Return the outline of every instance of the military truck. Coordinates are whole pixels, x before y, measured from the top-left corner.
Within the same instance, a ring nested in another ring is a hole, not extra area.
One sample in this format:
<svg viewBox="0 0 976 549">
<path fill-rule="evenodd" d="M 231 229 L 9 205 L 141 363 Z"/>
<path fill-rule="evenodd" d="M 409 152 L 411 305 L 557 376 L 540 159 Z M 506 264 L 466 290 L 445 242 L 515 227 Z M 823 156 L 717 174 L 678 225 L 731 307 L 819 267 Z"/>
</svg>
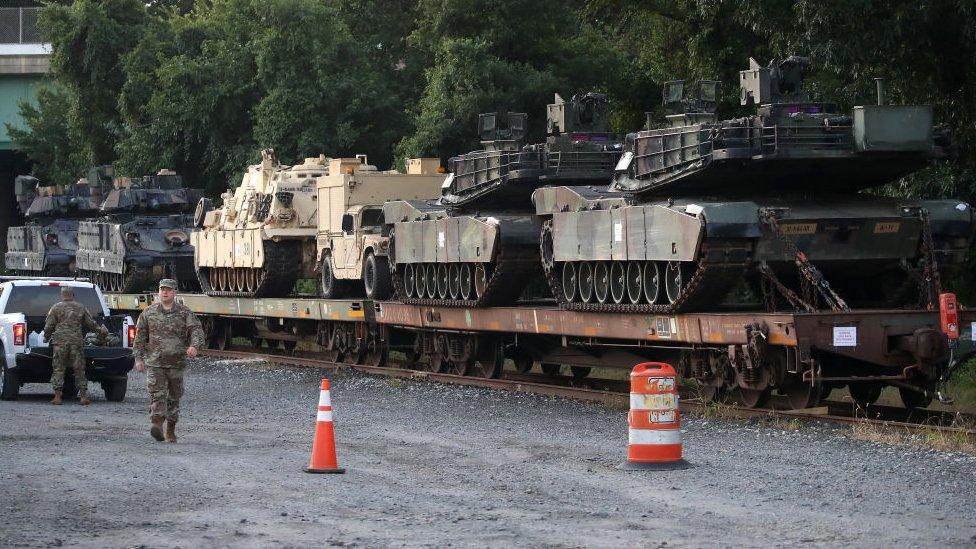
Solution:
<svg viewBox="0 0 976 549">
<path fill-rule="evenodd" d="M 192 264 L 193 252 L 189 244 L 189 236 L 192 220 L 190 213 L 201 194 L 201 190 L 184 188 L 182 177 L 170 170 L 160 170 L 157 174 L 138 177 L 114 177 L 112 186 L 100 208 L 103 217 L 93 220 L 83 221 L 79 224 L 76 262 L 78 274 L 89 278 L 108 291 L 128 293 L 154 290 L 156 281 L 162 278 L 173 278 L 179 281 L 182 288 L 194 291 L 197 287 Z"/>
<path fill-rule="evenodd" d="M 222 194 L 223 204 L 215 210 L 211 199 L 201 198 L 194 215 L 194 230 L 191 236 L 196 274 L 202 290 L 210 296 L 282 297 L 290 294 L 299 278 L 315 279 L 317 218 L 318 202 L 316 179 L 328 173 L 329 159 L 322 155 L 291 167 L 281 165 L 272 148 L 261 151 L 262 161 L 247 168 L 239 186 Z"/>
<path fill-rule="evenodd" d="M 620 138 L 610 132 L 606 96 L 592 92 L 566 101 L 557 94 L 547 109 L 547 141 L 524 146 L 527 116 L 523 113 L 487 113 L 479 116 L 479 130 L 484 148 L 450 159 L 450 171 L 439 201 L 390 201 L 382 207 L 391 237 L 394 282 L 398 299 L 407 303 L 478 307 L 511 304 L 519 298 L 527 282 L 538 274 L 538 222 L 530 201 L 531 192 L 540 187 L 561 184 L 598 184 L 605 186 L 621 153 Z"/>
<path fill-rule="evenodd" d="M 880 82 L 877 105 L 856 106 L 846 114 L 830 103 L 812 100 L 802 87 L 808 58 L 794 56 L 762 66 L 753 60 L 740 75 L 740 104 L 757 108 L 753 116 L 720 121 L 715 114 L 718 86 L 716 81 L 701 81 L 690 94 L 681 80 L 665 83 L 665 105 L 671 112 L 664 126 L 629 134 L 611 186 L 605 187 L 553 187 L 536 190 L 532 198 L 541 219 L 540 254 L 547 281 L 562 306 L 571 310 L 660 313 L 717 310 L 733 288 L 745 278 L 766 310 L 845 311 L 853 307 L 938 307 L 942 278 L 964 263 L 975 223 L 970 205 L 957 200 L 929 200 L 873 196 L 864 191 L 908 174 L 943 155 L 944 138 L 934 131 L 931 107 L 886 105 Z M 788 357 L 751 353 L 722 355 L 695 371 L 696 376 L 711 396 L 738 385 L 746 405 L 761 405 L 773 387 L 785 392 L 797 408 L 815 404 L 824 386 L 814 382 L 846 366 L 834 356 L 784 368 Z M 905 372 L 908 395 L 926 395 L 925 380 Z M 749 341 L 764 339 L 769 327 L 755 326 L 749 328 Z"/>
<path fill-rule="evenodd" d="M 390 238 L 385 234 L 382 204 L 389 200 L 412 200 L 437 199 L 445 177 L 438 158 L 407 159 L 405 174 L 395 170 L 380 171 L 368 163 L 366 155 L 359 155 L 355 158 L 332 159 L 328 175 L 316 179 L 319 198 L 317 248 L 320 293 L 323 297 L 332 298 L 364 295 L 371 299 L 381 300 L 389 297 L 392 285 L 388 258 Z"/>
<path fill-rule="evenodd" d="M 76 183 L 64 186 L 44 184 L 33 176 L 17 176 L 14 181 L 18 207 L 28 221 L 27 225 L 7 228 L 7 252 L 4 259 L 6 268 L 13 273 L 22 275 L 66 276 L 75 274 L 75 256 L 78 245 L 77 236 L 79 220 L 97 215 L 102 199 L 103 190 L 100 179 L 80 179 Z M 101 167 L 104 172 L 112 167 Z"/>
</svg>

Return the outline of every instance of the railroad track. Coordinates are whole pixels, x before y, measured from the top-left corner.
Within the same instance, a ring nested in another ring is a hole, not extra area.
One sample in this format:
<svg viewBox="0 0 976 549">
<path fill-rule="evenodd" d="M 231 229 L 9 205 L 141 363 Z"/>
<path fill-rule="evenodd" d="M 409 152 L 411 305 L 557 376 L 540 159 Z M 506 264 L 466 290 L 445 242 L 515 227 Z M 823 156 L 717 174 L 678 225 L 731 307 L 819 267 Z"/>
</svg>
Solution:
<svg viewBox="0 0 976 549">
<path fill-rule="evenodd" d="M 321 358 L 302 357 L 276 352 L 271 353 L 239 350 L 216 350 L 208 349 L 201 352 L 202 356 L 230 359 L 257 359 L 273 364 L 334 370 L 349 369 L 371 374 L 397 378 L 430 381 L 447 384 L 497 389 L 600 403 L 625 409 L 629 407 L 629 382 L 596 378 L 577 379 L 566 376 L 549 376 L 537 374 L 520 374 L 506 371 L 500 380 L 400 368 L 393 364 L 386 366 L 375 366 L 347 363 L 334 363 Z M 976 443 L 976 429 L 953 426 L 957 414 L 937 411 L 910 412 L 903 408 L 887 406 L 872 406 L 868 413 L 856 409 L 850 402 L 826 401 L 820 407 L 803 410 L 790 410 L 785 399 L 772 398 L 768 408 L 750 408 L 732 403 L 720 405 L 724 415 L 741 418 L 795 418 L 801 420 L 870 425 L 880 427 L 933 431 L 946 434 L 963 435 L 969 442 Z M 710 406 L 693 395 L 683 395 L 680 404 L 681 412 L 706 413 Z M 974 417 L 967 416 L 966 424 L 976 424 Z"/>
</svg>

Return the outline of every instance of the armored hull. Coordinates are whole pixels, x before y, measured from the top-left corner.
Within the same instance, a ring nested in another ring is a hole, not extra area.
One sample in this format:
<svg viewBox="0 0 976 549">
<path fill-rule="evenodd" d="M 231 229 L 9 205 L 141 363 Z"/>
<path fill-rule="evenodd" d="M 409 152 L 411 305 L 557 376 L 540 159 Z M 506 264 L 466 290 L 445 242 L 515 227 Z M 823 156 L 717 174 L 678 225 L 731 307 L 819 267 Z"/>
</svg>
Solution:
<svg viewBox="0 0 976 549">
<path fill-rule="evenodd" d="M 172 278 L 178 281 L 182 289 L 198 290 L 193 269 L 193 250 L 189 243 L 189 235 L 192 225 L 192 216 L 187 214 L 172 214 L 160 216 L 142 215 L 126 221 L 113 217 L 81 222 L 78 231 L 79 248 L 77 252 L 76 263 L 79 274 L 90 278 L 109 291 L 128 293 L 154 290 L 156 282 L 163 278 Z"/>
<path fill-rule="evenodd" d="M 934 135 L 929 107 L 879 105 L 855 108 L 852 115 L 839 114 L 828 104 L 811 102 L 801 87 L 806 59 L 794 57 L 765 69 L 753 63 L 741 76 L 743 104 L 759 103 L 757 116 L 716 122 L 714 86 L 699 85 L 700 97 L 685 100 L 680 82 L 665 85 L 665 104 L 687 111 L 669 116 L 666 127 L 630 134 L 610 187 L 566 187 L 537 189 L 532 198 L 541 221 L 541 260 L 555 297 L 569 309 L 668 313 L 715 309 L 744 278 L 767 309 L 819 310 L 937 304 L 942 278 L 963 263 L 974 226 L 970 205 L 953 200 L 913 200 L 876 197 L 862 192 L 917 170 L 942 154 Z"/>
<path fill-rule="evenodd" d="M 155 283 L 162 278 L 175 278 L 183 289 L 193 290 L 198 288 L 193 270 L 193 250 L 189 240 L 193 216 L 187 213 L 199 199 L 200 190 L 183 188 L 182 177 L 164 169 L 155 175 L 135 178 L 120 177 L 113 180 L 113 187 L 101 205 L 102 218 L 79 222 L 76 267 L 79 275 L 90 277 L 109 291 L 126 292 L 150 291 L 155 289 Z"/>
<path fill-rule="evenodd" d="M 497 128 L 498 115 L 482 115 L 478 123 L 484 149 L 452 158 L 450 162 L 451 173 L 445 182 L 442 197 L 437 201 L 410 201 L 388 202 L 384 207 L 384 215 L 391 237 L 392 270 L 397 298 L 407 303 L 478 307 L 512 304 L 520 297 L 527 284 L 539 275 L 539 221 L 531 206 L 531 194 L 542 186 L 607 182 L 621 153 L 620 139 L 608 132 L 608 116 L 605 97 L 594 93 L 566 102 L 556 95 L 556 102 L 548 106 L 548 136 L 545 142 L 526 146 L 520 144 L 525 125 L 525 114 L 508 114 L 508 129 Z"/>
<path fill-rule="evenodd" d="M 235 190 L 224 193 L 222 206 L 215 210 L 209 199 L 201 199 L 194 216 L 194 229 L 191 239 L 195 251 L 194 264 L 199 285 L 208 295 L 223 296 L 279 297 L 291 294 L 298 278 L 315 278 L 317 203 L 316 178 L 328 175 L 328 159 L 323 156 L 306 159 L 305 163 L 291 167 L 279 164 L 271 149 L 262 151 L 262 163 L 248 167 L 240 185 Z"/>
</svg>

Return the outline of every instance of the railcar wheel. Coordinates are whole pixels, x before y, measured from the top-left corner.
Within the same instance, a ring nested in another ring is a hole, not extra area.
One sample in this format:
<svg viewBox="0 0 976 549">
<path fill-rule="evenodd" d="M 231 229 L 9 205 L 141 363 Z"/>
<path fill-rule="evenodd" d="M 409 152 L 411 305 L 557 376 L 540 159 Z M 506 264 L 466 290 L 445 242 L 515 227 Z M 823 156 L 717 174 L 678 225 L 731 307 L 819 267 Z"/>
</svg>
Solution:
<svg viewBox="0 0 976 549">
<path fill-rule="evenodd" d="M 660 274 L 658 264 L 652 261 L 647 261 L 643 267 L 643 275 L 642 282 L 645 302 L 649 304 L 653 304 L 657 302 L 660 291 Z"/>
<path fill-rule="evenodd" d="M 667 263 L 665 274 L 665 288 L 667 297 L 670 303 L 675 303 L 680 297 L 686 283 L 685 277 L 682 269 L 681 262 L 671 261 Z"/>
<path fill-rule="evenodd" d="M 591 367 L 575 366 L 571 366 L 570 368 L 573 378 L 579 380 L 586 378 L 591 372 Z"/>
<path fill-rule="evenodd" d="M 627 292 L 626 289 L 627 282 L 626 271 L 626 263 L 616 261 L 611 263 L 610 274 L 610 286 L 611 296 L 614 303 L 619 304 L 625 301 Z"/>
<path fill-rule="evenodd" d="M 882 385 L 878 383 L 862 382 L 853 382 L 848 385 L 848 389 L 852 400 L 858 408 L 866 409 L 875 403 L 879 398 L 883 389 Z"/>
<path fill-rule="evenodd" d="M 447 369 L 447 373 L 459 376 L 464 376 L 468 375 L 472 365 L 472 360 L 461 360 L 459 361 L 450 361 Z"/>
<path fill-rule="evenodd" d="M 530 372 L 534 363 L 532 356 L 527 353 L 519 352 L 512 359 L 516 372 L 520 374 L 526 374 Z"/>
<path fill-rule="evenodd" d="M 474 287 L 476 296 L 479 300 L 484 294 L 487 289 L 489 274 L 489 266 L 484 263 L 478 263 L 475 268 L 474 273 Z"/>
<path fill-rule="evenodd" d="M 552 376 L 559 375 L 561 367 L 561 364 L 549 363 L 541 363 L 540 367 L 542 371 L 545 375 Z"/>
<path fill-rule="evenodd" d="M 447 299 L 449 295 L 449 269 L 447 264 L 440 264 L 437 268 L 437 294 L 440 299 Z"/>
<path fill-rule="evenodd" d="M 785 390 L 788 400 L 792 409 L 799 410 L 817 406 L 819 403 L 821 392 L 821 388 L 819 383 L 812 385 L 806 382 L 799 381 L 785 388 Z"/>
<path fill-rule="evenodd" d="M 601 303 L 607 303 L 610 293 L 610 272 L 609 263 L 604 261 L 594 262 L 592 267 L 593 271 L 593 289 L 596 302 Z"/>
<path fill-rule="evenodd" d="M 725 385 L 717 386 L 719 385 L 701 385 L 699 390 L 701 398 L 704 403 L 721 402 L 725 402 L 727 395 L 727 389 Z"/>
<path fill-rule="evenodd" d="M 579 284 L 579 293 L 580 301 L 585 303 L 591 301 L 593 297 L 594 283 L 593 268 L 590 262 L 583 262 L 579 264 L 578 276 Z"/>
<path fill-rule="evenodd" d="M 473 277 L 472 269 L 470 264 L 464 263 L 459 268 L 459 292 L 462 299 L 466 300 L 470 299 L 472 289 Z"/>
<path fill-rule="evenodd" d="M 455 300 L 460 298 L 460 266 L 456 263 L 452 263 L 448 268 L 448 294 L 450 298 Z"/>
<path fill-rule="evenodd" d="M 357 358 L 356 364 L 374 367 L 382 367 L 387 366 L 388 352 L 385 346 L 380 342 L 370 339 L 369 343 L 366 344 L 364 349 L 360 352 Z"/>
<path fill-rule="evenodd" d="M 282 340 L 282 346 L 286 352 L 291 353 L 297 348 L 297 341 L 291 340 Z"/>
<path fill-rule="evenodd" d="M 404 292 L 408 298 L 413 298 L 416 294 L 416 272 L 413 264 L 406 264 L 404 267 L 404 273 L 403 282 Z"/>
<path fill-rule="evenodd" d="M 931 392 L 926 394 L 903 387 L 899 387 L 899 394 L 905 408 L 911 410 L 927 408 L 933 399 Z"/>
<path fill-rule="evenodd" d="M 756 408 L 765 406 L 768 401 L 771 392 L 768 388 L 760 390 L 740 388 L 740 397 L 744 405 L 749 408 Z"/>
<path fill-rule="evenodd" d="M 425 272 L 425 279 L 426 297 L 430 299 L 436 298 L 438 293 L 437 284 L 437 263 L 430 263 L 426 265 Z"/>
<path fill-rule="evenodd" d="M 331 362 L 335 364 L 340 364 L 342 357 L 342 352 L 337 348 L 333 347 L 332 349 L 329 349 L 324 352 L 324 356 L 325 360 Z"/>
<path fill-rule="evenodd" d="M 573 262 L 567 262 L 563 264 L 562 273 L 562 284 L 563 296 L 567 302 L 571 302 L 575 301 L 577 294 L 578 282 L 578 278 L 576 266 Z"/>
<path fill-rule="evenodd" d="M 496 379 L 500 377 L 504 366 L 504 351 L 500 341 L 495 341 L 483 339 L 482 338 L 477 359 L 473 362 L 473 373 L 483 378 L 492 379 Z"/>
</svg>

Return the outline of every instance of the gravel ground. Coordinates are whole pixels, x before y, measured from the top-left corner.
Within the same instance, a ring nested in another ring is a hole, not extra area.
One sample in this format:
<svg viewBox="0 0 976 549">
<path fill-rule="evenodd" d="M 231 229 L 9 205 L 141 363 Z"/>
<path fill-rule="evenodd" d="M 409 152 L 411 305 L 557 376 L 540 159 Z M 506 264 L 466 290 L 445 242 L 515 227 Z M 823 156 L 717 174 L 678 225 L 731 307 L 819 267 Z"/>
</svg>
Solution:
<svg viewBox="0 0 976 549">
<path fill-rule="evenodd" d="M 149 438 L 144 375 L 133 373 L 126 403 L 109 403 L 99 398 L 87 409 L 71 401 L 59 408 L 48 405 L 49 388 L 32 384 L 19 402 L 0 402 L 0 546 L 194 547 L 205 546 L 608 546 L 973 546 L 976 542 L 976 457 L 863 442 L 848 438 L 846 428 L 808 424 L 795 431 L 714 419 L 688 419 L 684 426 L 685 455 L 694 468 L 669 472 L 628 472 L 617 469 L 626 451 L 626 420 L 623 411 L 558 399 L 338 373 L 333 378 L 338 455 L 347 475 L 307 475 L 301 469 L 308 462 L 320 371 L 201 359 L 189 369 L 179 445 L 157 443 Z"/>
</svg>

